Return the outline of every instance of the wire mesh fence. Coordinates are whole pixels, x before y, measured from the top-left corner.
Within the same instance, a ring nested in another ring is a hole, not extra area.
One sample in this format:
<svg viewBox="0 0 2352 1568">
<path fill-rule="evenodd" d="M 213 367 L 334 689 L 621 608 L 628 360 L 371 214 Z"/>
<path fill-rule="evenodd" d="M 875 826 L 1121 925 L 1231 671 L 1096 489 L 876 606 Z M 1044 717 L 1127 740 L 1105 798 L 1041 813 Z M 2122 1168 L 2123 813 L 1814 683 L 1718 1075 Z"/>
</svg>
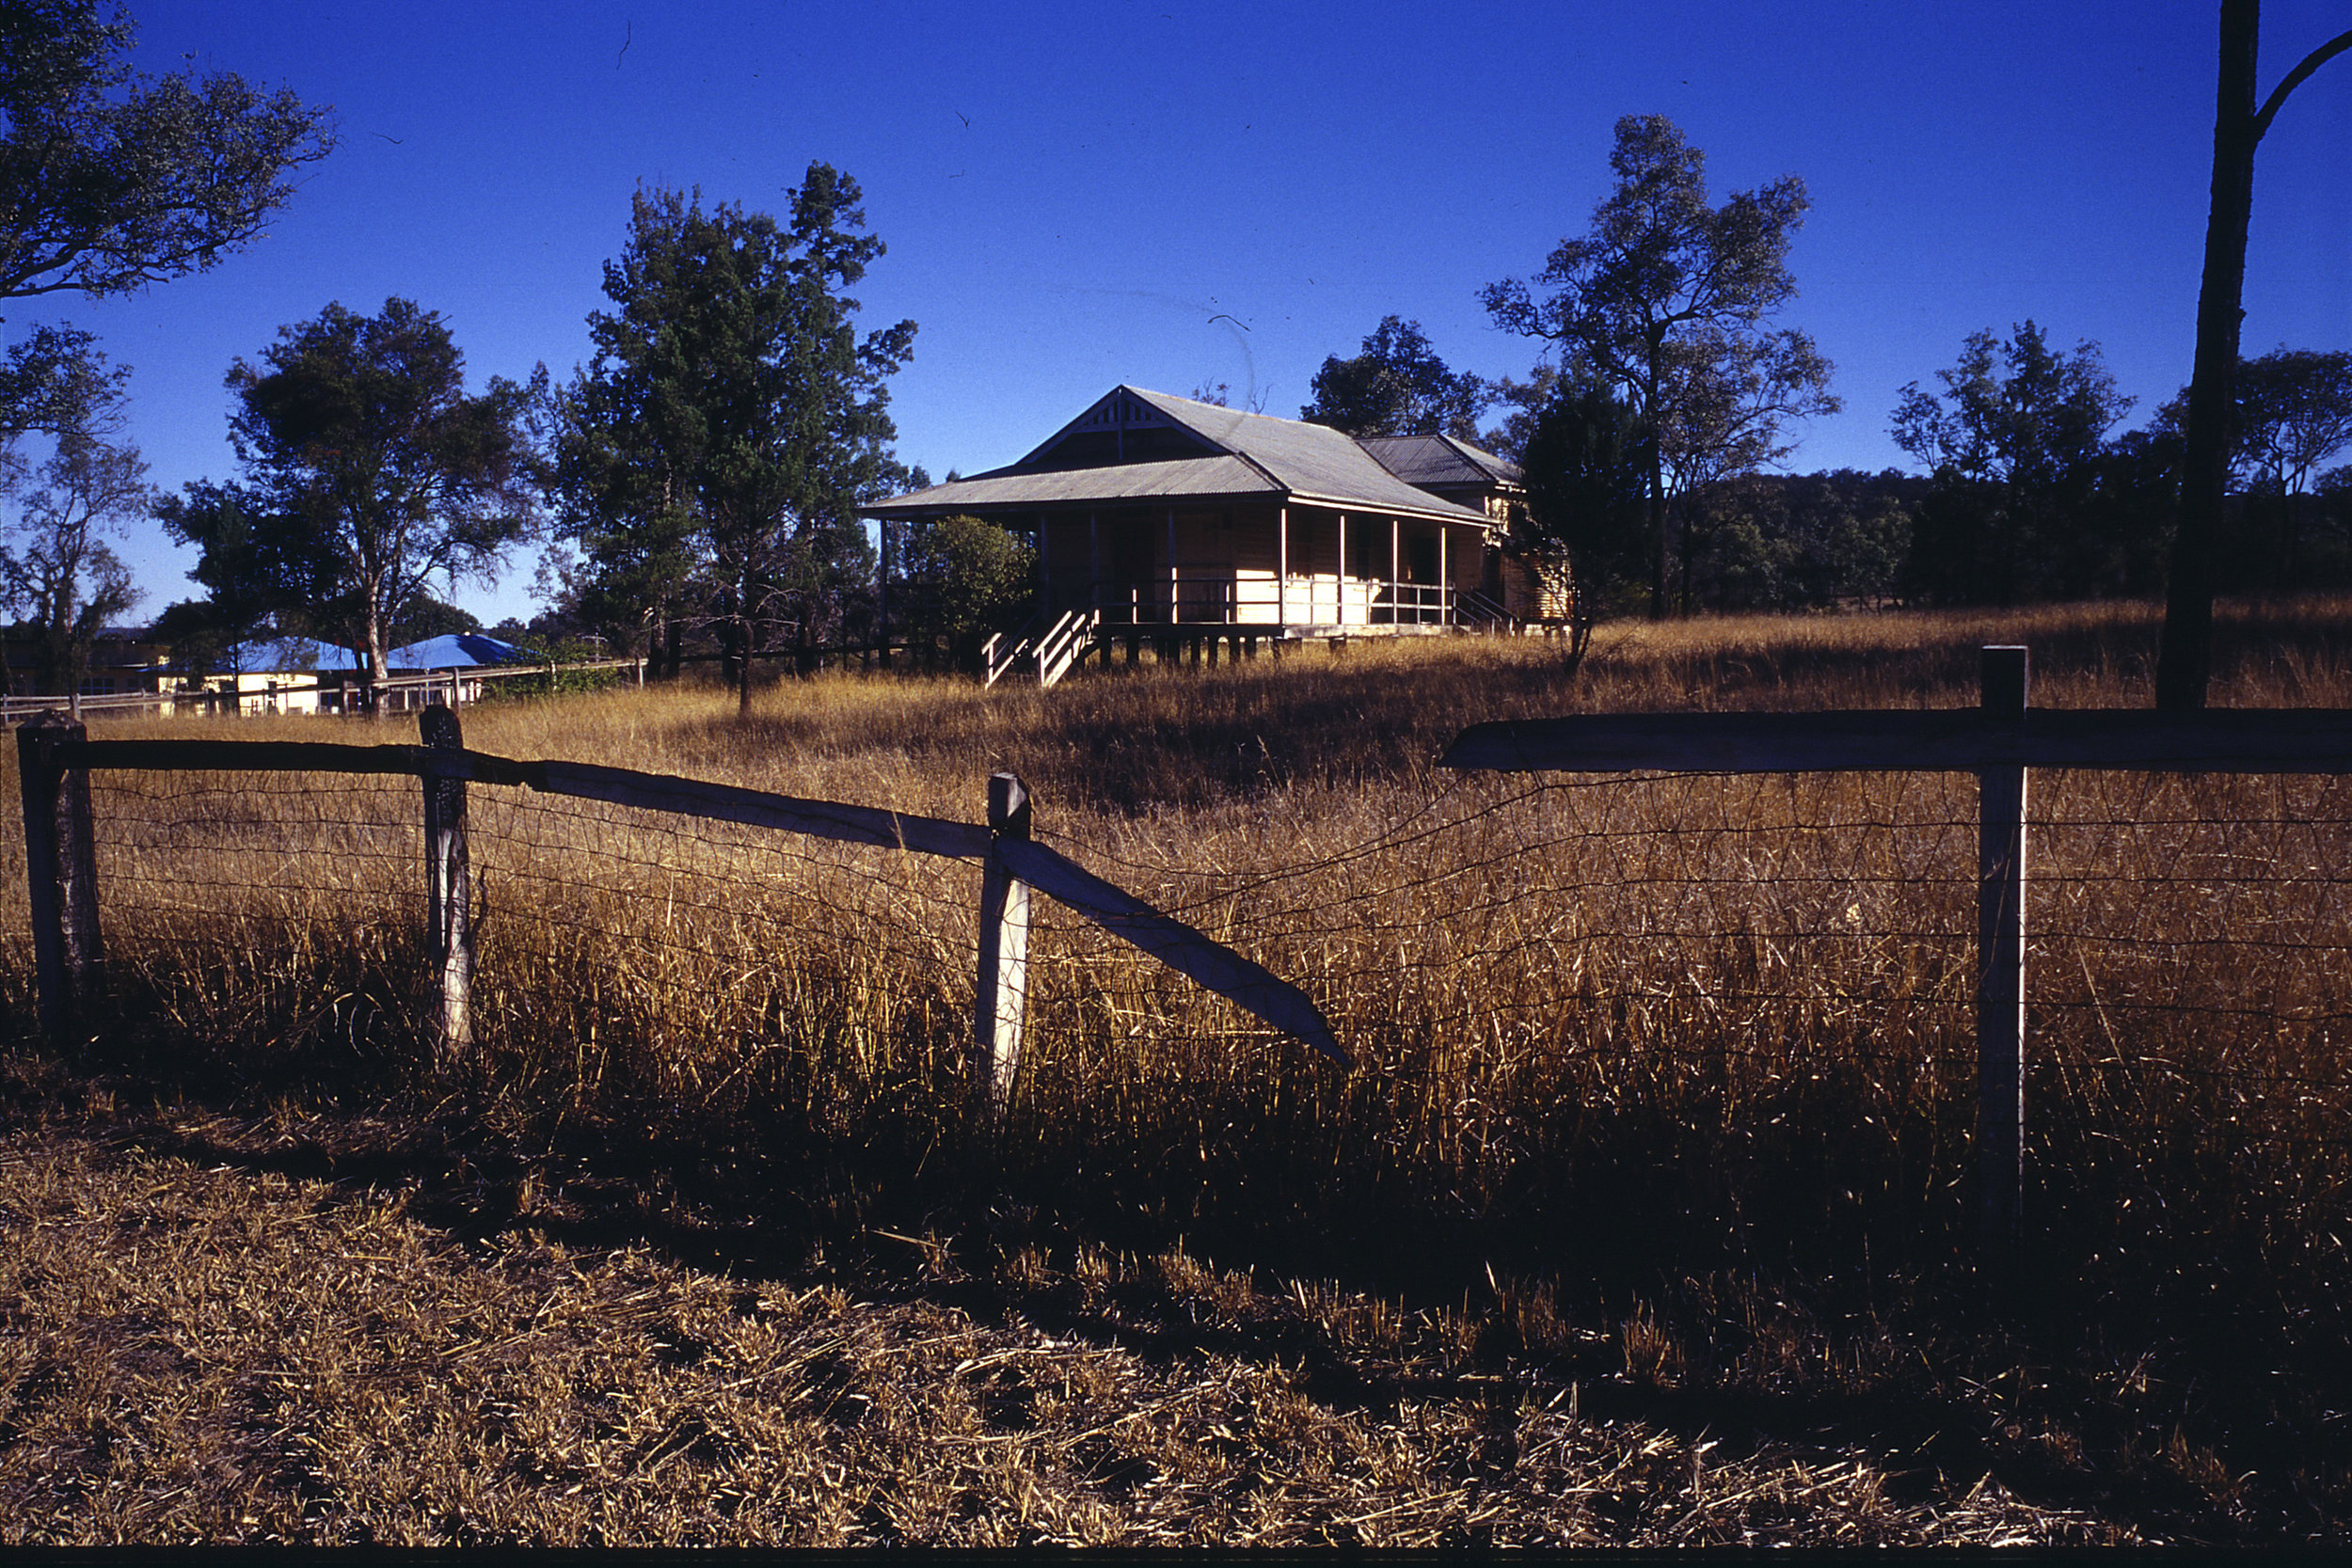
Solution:
<svg viewBox="0 0 2352 1568">
<path fill-rule="evenodd" d="M 1117 864 L 1132 888 L 1308 987 L 1393 1108 L 1413 1107 L 1416 1125 L 1384 1134 L 1452 1149 L 1544 1142 L 1536 1124 L 1647 1109 L 1726 1122 L 1787 1113 L 1805 1086 L 1835 1078 L 1848 1125 L 1813 1128 L 1839 1138 L 1924 1140 L 1920 1159 L 1958 1181 L 1974 1111 L 1978 784 L 1965 774 L 1618 775 L 1537 784 L 1476 775 L 1364 841 L 1321 856 L 1285 856 L 1286 826 L 1270 823 L 1261 842 L 1222 846 L 1228 869 L 1204 869 L 1184 842 Z M 2150 1138 L 2278 1149 L 2343 1144 L 2352 1102 L 2337 1047 L 2352 994 L 2352 909 L 2344 887 L 2352 783 L 2328 776 L 2142 775 L 2038 770 L 2032 799 L 2028 949 L 2028 1148 L 2152 1150 Z M 1254 1031 L 1131 967 L 1099 939 L 1073 926 L 1052 937 L 1068 974 L 1046 1001 L 1063 1011 L 1043 1039 L 1084 1037 L 1083 1014 L 1100 1015 L 1097 1039 L 1174 1037 L 1194 1062 L 1230 1060 Z"/>
<path fill-rule="evenodd" d="M 1016 1119 L 1077 1162 L 1117 1145 L 1214 1160 L 1248 1140 L 1288 1139 L 1299 1171 L 1372 1168 L 1446 1185 L 1468 1212 L 1549 1191 L 1612 1126 L 1722 1166 L 1728 1184 L 1800 1159 L 1865 1160 L 1882 1184 L 1931 1195 L 1964 1182 L 1973 1115 L 1977 784 L 1966 774 L 1768 773 L 1524 778 L 1480 773 L 1311 820 L 1271 804 L 1166 829 L 1043 815 L 1039 838 L 1312 994 L 1357 1063 L 1343 1074 L 1076 914 L 1041 900 L 1030 940 L 1027 1048 Z M 478 784 L 471 787 L 476 1037 L 487 1074 L 556 1103 L 785 1116 L 820 1133 L 852 1137 L 872 1115 L 947 1123 L 961 1105 L 973 1018 L 977 864 Z M 2046 769 L 2033 774 L 2027 1148 L 2042 1174 L 2106 1169 L 2131 1192 L 2221 1162 L 2303 1191 L 2342 1185 L 2351 1093 L 2338 1046 L 2352 1006 L 2352 915 L 2344 889 L 2352 782 L 2325 775 L 2136 774 Z M 419 786 L 413 778 L 108 771 L 92 775 L 101 910 L 113 983 L 172 1025 L 262 1049 L 320 1021 L 380 1042 L 421 1037 L 429 1012 Z M 9 866 L 10 943 L 24 928 L 23 866 Z"/>
</svg>

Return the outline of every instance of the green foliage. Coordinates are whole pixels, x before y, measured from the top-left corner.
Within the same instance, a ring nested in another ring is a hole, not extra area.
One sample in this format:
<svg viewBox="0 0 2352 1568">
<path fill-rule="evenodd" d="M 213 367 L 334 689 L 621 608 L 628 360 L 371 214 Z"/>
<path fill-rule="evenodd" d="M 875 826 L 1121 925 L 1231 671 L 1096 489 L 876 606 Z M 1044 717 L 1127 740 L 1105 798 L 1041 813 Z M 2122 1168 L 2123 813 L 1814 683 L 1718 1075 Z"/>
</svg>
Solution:
<svg viewBox="0 0 2352 1568">
<path fill-rule="evenodd" d="M 1709 206 L 1702 153 L 1663 117 L 1627 117 L 1617 122 L 1611 160 L 1617 185 L 1596 208 L 1588 236 L 1562 241 L 1534 283 L 1511 278 L 1486 287 L 1481 297 L 1498 326 L 1559 344 L 1579 369 L 1607 384 L 1650 430 L 1647 537 L 1653 614 L 1663 614 L 1669 590 L 1670 530 L 1676 500 L 1711 483 L 1780 459 L 1790 449 L 1779 436 L 1786 421 L 1839 408 L 1827 388 L 1831 368 L 1805 333 L 1765 325 L 1797 292 L 1786 261 L 1789 241 L 1809 205 L 1803 182 L 1792 175 Z M 1684 604 L 1689 605 L 1689 560 L 1685 557 Z"/>
<path fill-rule="evenodd" d="M 1604 385 L 1563 384 L 1534 420 L 1521 462 L 1529 500 L 1518 536 L 1511 542 L 1543 571 L 1554 546 L 1564 552 L 1588 611 L 1619 606 L 1636 591 L 1645 573 L 1645 491 L 1651 467 L 1645 423 Z"/>
<path fill-rule="evenodd" d="M 1933 485 L 1920 511 L 1903 579 L 1906 594 L 1929 602 L 2009 604 L 2036 598 L 2086 596 L 2108 583 L 2114 563 L 2102 533 L 2088 526 L 2094 514 L 2106 432 L 2132 404 L 2116 388 L 2095 342 L 2082 341 L 2071 356 L 2049 346 L 2041 328 L 2028 319 L 2003 343 L 1988 329 L 1969 335 L 1958 364 L 1937 374 L 1946 390 L 1940 398 L 1911 383 L 1902 388 L 1890 433 L 1899 446 L 1933 469 Z"/>
<path fill-rule="evenodd" d="M 636 682 L 635 673 L 627 668 L 596 667 L 621 656 L 600 640 L 541 636 L 510 618 L 488 634 L 529 649 L 536 665 L 536 673 L 503 676 L 483 681 L 477 703 L 497 703 L 610 690 Z"/>
<path fill-rule="evenodd" d="M 2352 353 L 2281 349 L 2237 366 L 2229 455 L 2232 481 L 2242 500 L 2235 516 L 2225 514 L 2215 581 L 2222 590 L 2297 589 L 2352 580 L 2340 531 L 2331 527 L 2331 513 L 2313 499 L 2327 462 L 2352 445 Z M 2177 443 L 2185 438 L 2186 390 L 2156 415 L 2155 428 Z"/>
<path fill-rule="evenodd" d="M 1690 521 L 1694 600 L 1709 610 L 1795 611 L 1853 606 L 1880 607 L 1899 596 L 1900 569 L 1908 555 L 1915 512 L 1930 487 L 1928 481 L 1891 469 L 1877 474 L 1845 469 L 1804 475 L 1751 474 L 1724 482 L 1695 499 Z"/>
<path fill-rule="evenodd" d="M 1009 629 L 1029 613 L 1036 587 L 1036 552 L 1028 541 L 992 523 L 971 516 L 918 519 L 903 525 L 900 568 L 914 605 L 907 618 L 918 634 L 944 637 L 961 657 L 969 655 L 991 632 Z"/>
<path fill-rule="evenodd" d="M 2352 353 L 2282 349 L 2240 364 L 2235 381 L 2236 415 L 2233 429 L 2233 456 L 2243 483 L 2269 485 L 2288 494 L 2307 492 L 2327 460 L 2352 445 Z"/>
<path fill-rule="evenodd" d="M 14 0 L 0 11 L 0 298 L 70 291 L 99 296 L 132 293 L 155 282 L 207 269 L 261 235 L 269 217 L 292 199 L 292 171 L 326 155 L 333 144 L 326 109 L 305 106 L 291 91 L 261 92 L 231 72 L 197 76 L 190 69 L 158 79 L 133 71 L 126 62 L 135 32 L 128 19 L 85 0 Z"/>
<path fill-rule="evenodd" d="M 1489 385 L 1495 405 L 1508 410 L 1500 421 L 1481 435 L 1477 444 L 1486 450 L 1522 465 L 1538 423 L 1560 391 L 1562 378 L 1556 366 L 1539 360 L 1524 383 L 1506 376 Z"/>
<path fill-rule="evenodd" d="M 1301 409 L 1300 419 L 1327 425 L 1352 436 L 1444 434 L 1467 440 L 1476 439 L 1476 420 L 1494 400 L 1494 391 L 1476 375 L 1450 371 L 1427 341 L 1419 322 L 1406 322 L 1391 313 L 1362 341 L 1362 354 L 1349 360 L 1328 356 L 1311 382 L 1313 401 Z"/>
<path fill-rule="evenodd" d="M 69 326 L 40 325 L 0 356 L 0 468 L 21 477 L 22 470 L 14 459 L 14 442 L 33 431 L 57 436 L 120 404 L 130 367 L 109 364 L 90 333 Z"/>
<path fill-rule="evenodd" d="M 529 394 L 515 383 L 495 377 L 483 396 L 465 393 L 462 356 L 438 315 L 394 297 L 372 319 L 332 304 L 315 320 L 284 328 L 257 367 L 240 359 L 226 379 L 239 404 L 230 423 L 245 481 L 237 484 L 192 483 L 158 510 L 168 531 L 203 552 L 197 578 L 213 587 L 227 622 L 276 612 L 297 614 L 321 634 L 362 652 L 377 673 L 402 617 L 425 599 L 428 579 L 487 570 L 535 526 L 534 467 L 520 425 Z"/>
<path fill-rule="evenodd" d="M 146 465 L 135 447 L 121 439 L 121 377 L 82 334 L 48 380 L 48 395 L 56 423 L 49 457 L 30 470 L 11 448 L 0 468 L 0 497 L 13 503 L 0 551 L 0 600 L 26 618 L 34 634 L 36 691 L 66 694 L 78 689 L 101 629 L 135 607 L 140 596 L 127 566 L 104 540 L 151 511 L 153 494 L 146 481 Z"/>
<path fill-rule="evenodd" d="M 389 626 L 393 646 L 402 646 L 441 636 L 482 631 L 480 618 L 461 608 L 426 594 L 421 594 L 398 610 Z"/>
<path fill-rule="evenodd" d="M 689 611 L 715 624 L 735 657 L 743 703 L 749 703 L 749 658 L 783 626 L 805 647 L 872 578 L 873 561 L 855 506 L 894 487 L 905 471 L 893 460 L 885 379 L 911 357 L 914 324 L 906 321 L 859 339 L 850 325 L 859 304 L 845 293 L 884 248 L 865 228 L 856 182 L 819 162 L 790 195 L 790 226 L 727 202 L 704 212 L 697 193 L 639 192 L 624 255 L 606 268 L 605 292 L 616 309 L 589 317 L 596 355 L 567 393 L 556 446 L 561 528 L 582 552 L 579 602 L 585 617 L 630 633 Z"/>
</svg>

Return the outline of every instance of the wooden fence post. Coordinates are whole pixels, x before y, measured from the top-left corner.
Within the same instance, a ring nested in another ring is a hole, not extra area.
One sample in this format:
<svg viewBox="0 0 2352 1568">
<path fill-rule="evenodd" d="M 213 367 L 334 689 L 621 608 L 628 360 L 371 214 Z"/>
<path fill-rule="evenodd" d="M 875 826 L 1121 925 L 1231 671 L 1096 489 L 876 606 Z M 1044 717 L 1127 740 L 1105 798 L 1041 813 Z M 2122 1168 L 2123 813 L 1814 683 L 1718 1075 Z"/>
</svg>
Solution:
<svg viewBox="0 0 2352 1568">
<path fill-rule="evenodd" d="M 50 710 L 31 717 L 17 729 L 27 860 L 29 905 L 35 958 L 39 1022 L 50 1039 L 61 1042 L 103 985 L 103 962 L 96 888 L 92 819 L 87 770 L 63 768 L 55 758 L 57 743 L 85 739 L 85 727 Z"/>
<path fill-rule="evenodd" d="M 440 1006 L 436 1048 L 437 1067 L 446 1074 L 458 1065 L 472 1044 L 469 995 L 474 954 L 469 914 L 469 872 L 466 825 L 467 789 L 465 780 L 427 777 L 422 780 L 428 914 L 428 948 L 439 978 Z M 456 708 L 426 706 L 419 712 L 421 743 L 435 749 L 463 750 L 461 727 Z"/>
<path fill-rule="evenodd" d="M 2019 765 L 1979 770 L 1980 816 L 1979 884 L 1977 1022 L 1979 1082 L 1979 1141 L 1982 1237 L 1989 1251 L 2015 1242 L 2022 1215 L 2024 1176 L 2025 907 L 2026 881 L 2026 769 Z M 2027 650 L 2021 646 L 1985 646 L 1980 653 L 1980 708 L 1987 713 L 2023 719 L 2028 701 Z"/>
<path fill-rule="evenodd" d="M 1012 873 L 997 846 L 1029 839 L 1032 816 L 1030 800 L 1021 781 L 1011 772 L 997 772 L 990 778 L 988 810 L 992 847 L 983 871 L 973 1063 L 974 1090 L 991 1125 L 1000 1122 L 1010 1102 L 1022 1043 L 1027 985 L 1026 957 L 1031 890 Z"/>
</svg>

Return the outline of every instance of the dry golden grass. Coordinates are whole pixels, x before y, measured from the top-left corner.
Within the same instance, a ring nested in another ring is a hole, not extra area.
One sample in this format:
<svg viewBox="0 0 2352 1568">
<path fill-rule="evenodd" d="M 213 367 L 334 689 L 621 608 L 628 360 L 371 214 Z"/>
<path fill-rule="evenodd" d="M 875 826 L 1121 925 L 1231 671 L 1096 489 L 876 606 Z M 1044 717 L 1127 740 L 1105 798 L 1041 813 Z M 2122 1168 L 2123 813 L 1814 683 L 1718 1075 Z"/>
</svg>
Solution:
<svg viewBox="0 0 2352 1568">
<path fill-rule="evenodd" d="M 2 1254 L 0 1544 L 182 1543 L 646 1544 L 1681 1544 L 1767 1541 L 1861 1544 L 2116 1540 L 2088 1516 L 2020 1505 L 1988 1479 L 1936 1502 L 1891 1499 L 1883 1464 L 1812 1444 L 1741 1447 L 1579 1410 L 1576 1387 L 1511 1386 L 1479 1370 L 1464 1324 L 1445 1314 L 1399 1315 L 1317 1291 L 1279 1297 L 1177 1253 L 1141 1259 L 1089 1251 L 1056 1287 L 1060 1329 L 926 1300 L 866 1300 L 831 1283 L 744 1283 L 676 1267 L 635 1247 L 583 1252 L 523 1234 L 479 1257 L 411 1217 L 408 1192 L 362 1192 L 15 1133 L 0 1143 L 8 1247 Z M 1414 1390 L 1380 1403 L 1332 1397 L 1274 1350 L 1337 1345 Z M 1188 1310 L 1197 1344 L 1177 1356 L 1135 1351 L 1173 1304 Z M 1042 1283 L 1033 1257 L 1004 1264 Z"/>
<path fill-rule="evenodd" d="M 2037 775 L 2030 1236 L 2008 1284 L 1979 1276 L 1971 1233 L 1973 784 L 1949 778 L 1454 779 L 1433 759 L 1466 722 L 1572 711 L 1969 705 L 1980 642 L 2026 641 L 2044 707 L 2144 704 L 2155 623 L 2142 607 L 1708 623 L 1607 631 L 1573 679 L 1540 642 L 1362 643 L 1212 670 L 1090 673 L 1050 692 L 840 675 L 769 690 L 747 724 L 721 692 L 654 690 L 469 709 L 468 744 L 512 756 L 567 756 L 972 820 L 993 768 L 1020 770 L 1059 847 L 1306 986 L 1358 1060 L 1341 1073 L 1060 912 L 1041 910 L 1027 1063 L 1011 1126 L 993 1155 L 968 1139 L 961 1058 L 972 985 L 974 868 L 475 789 L 473 854 L 483 885 L 480 1061 L 461 1085 L 426 1078 L 414 787 L 337 780 L 100 779 L 101 883 L 118 1011 L 69 1063 L 23 1069 L 164 1102 L 111 1118 L 142 1147 L 266 1110 L 343 1186 L 427 1179 L 435 1212 L 493 1249 L 431 1291 L 488 1291 L 548 1234 L 592 1249 L 632 1235 L 749 1279 L 893 1291 L 987 1338 L 1060 1313 L 1095 1393 L 1022 1396 L 1025 1435 L 942 1471 L 961 1374 L 876 1354 L 913 1415 L 843 1465 L 840 1498 L 899 1482 L 946 1511 L 887 1524 L 795 1491 L 725 1527 L 683 1502 L 708 1476 L 636 1493 L 554 1470 L 439 1514 L 392 1507 L 423 1444 L 517 1441 L 479 1406 L 443 1408 L 373 1471 L 344 1471 L 292 1539 L 453 1538 L 459 1520 L 501 1539 L 1618 1539 L 1990 1540 L 2014 1528 L 2239 1539 L 2329 1531 L 2350 1517 L 2342 1424 L 2351 1098 L 2336 1044 L 2352 1005 L 2352 928 L 2342 887 L 2352 797 L 2334 782 Z M 2225 615 L 2219 697 L 2238 705 L 2352 705 L 2345 604 L 2305 602 Z M 343 1129 L 370 1103 L 396 1105 L 468 1155 L 364 1155 Z M 79 1540 L 254 1535 L 215 1515 L 91 1524 L 53 1504 L 44 1528 Z M 1146 1291 L 1166 1324 L 1140 1338 L 1097 1301 L 1104 1278 Z M 1293 1386 L 1259 1342 L 1311 1350 L 1354 1395 Z M 1152 1458 L 1057 1445 L 1114 1412 Z M 713 1453 L 795 1476 L 784 1428 Z M 20 911 L 0 971 L 15 1016 L 29 1013 Z M 326 721 L 222 726 L 221 734 L 348 736 Z M 1244 1397 L 1286 1415 L 1279 1443 L 1234 1423 Z M 263 1164 L 270 1140 L 248 1130 L 206 1148 Z M 1199 1469 L 1203 1445 L 1261 1478 Z"/>
</svg>

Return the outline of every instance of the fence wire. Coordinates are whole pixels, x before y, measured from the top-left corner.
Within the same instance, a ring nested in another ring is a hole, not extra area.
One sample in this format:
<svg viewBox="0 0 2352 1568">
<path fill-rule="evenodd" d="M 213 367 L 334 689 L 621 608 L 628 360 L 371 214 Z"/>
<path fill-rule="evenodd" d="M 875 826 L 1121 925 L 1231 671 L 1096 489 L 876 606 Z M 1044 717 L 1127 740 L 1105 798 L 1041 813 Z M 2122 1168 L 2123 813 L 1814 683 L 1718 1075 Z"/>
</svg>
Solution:
<svg viewBox="0 0 2352 1568">
<path fill-rule="evenodd" d="M 1384 807 L 1249 802 L 1183 826 L 1041 816 L 1057 848 L 1307 990 L 1359 1065 L 1342 1079 L 1250 1018 L 1045 898 L 1036 901 L 1024 1113 L 1103 1138 L 1167 1137 L 1169 1119 L 1274 1116 L 1488 1179 L 1597 1114 L 1739 1122 L 1751 1140 L 1821 1098 L 1915 1153 L 1924 1181 L 1951 1180 L 1973 1105 L 1977 784 L 1964 774 L 1680 775 L 1545 779 L 1470 775 Z M 821 1125 L 846 1127 L 881 1096 L 953 1101 L 972 1010 L 979 874 L 975 864 L 474 784 L 469 835 L 475 887 L 477 1032 L 498 1072 L 575 1095 L 691 1105 L 787 1100 Z M 2337 1049 L 2352 1016 L 2352 917 L 2344 889 L 2352 782 L 2330 778 L 2036 771 L 2029 804 L 2029 1138 L 2146 1156 L 2150 1132 L 2192 1104 L 2203 1135 L 2249 1151 L 2342 1148 L 2352 1101 Z M 358 995 L 419 1030 L 426 1017 L 421 790 L 415 782 L 321 776 L 100 773 L 93 781 L 103 929 L 111 965 L 190 1022 L 332 1006 Z"/>
</svg>

